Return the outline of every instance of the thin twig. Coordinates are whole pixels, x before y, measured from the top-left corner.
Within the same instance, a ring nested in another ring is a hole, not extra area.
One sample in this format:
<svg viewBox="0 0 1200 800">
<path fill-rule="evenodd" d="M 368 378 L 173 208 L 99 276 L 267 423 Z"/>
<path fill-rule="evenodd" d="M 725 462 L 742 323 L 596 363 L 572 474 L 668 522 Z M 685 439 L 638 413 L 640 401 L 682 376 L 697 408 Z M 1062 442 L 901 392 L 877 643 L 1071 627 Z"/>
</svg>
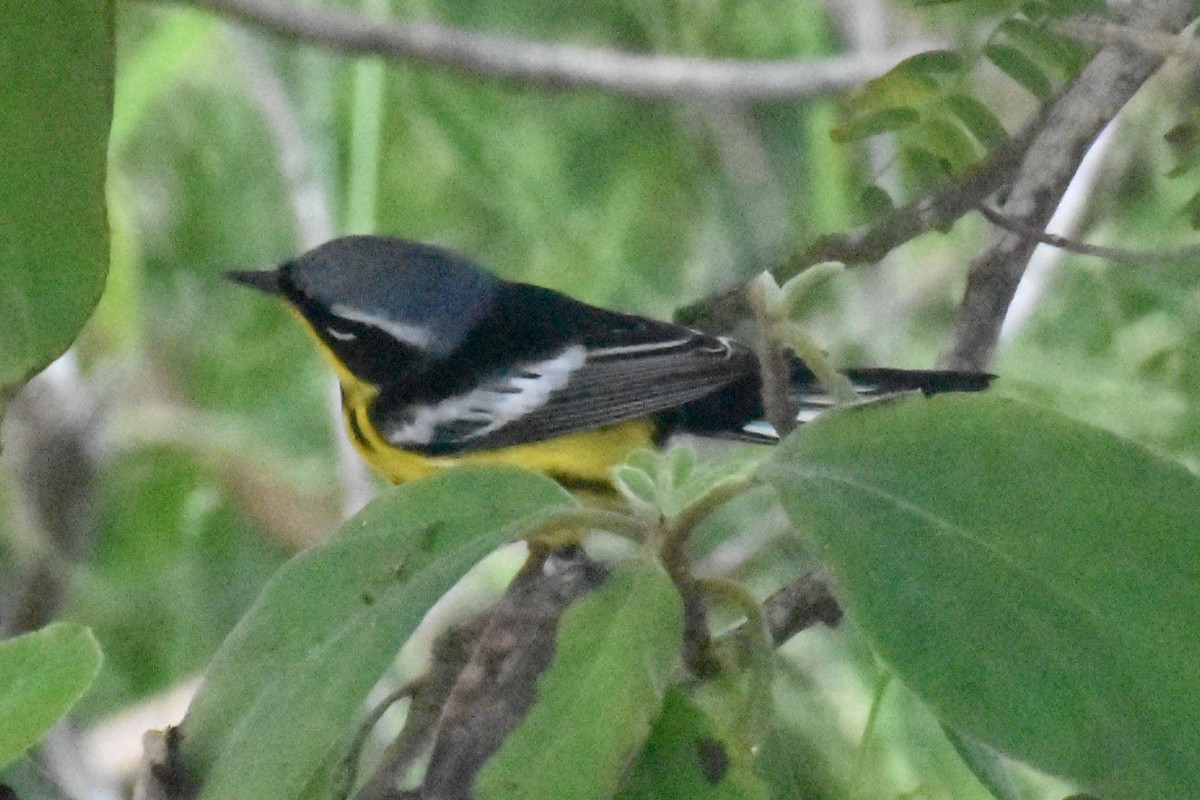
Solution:
<svg viewBox="0 0 1200 800">
<path fill-rule="evenodd" d="M 178 0 L 280 35 L 346 53 L 369 54 L 434 65 L 489 78 L 512 79 L 549 88 L 598 88 L 633 97 L 663 99 L 723 99 L 744 101 L 790 99 L 828 95 L 849 89 L 886 72 L 903 59 L 936 45 L 930 42 L 912 43 L 889 51 L 814 59 L 774 60 L 724 60 L 629 53 L 603 48 L 590 48 L 487 35 L 426 23 L 403 24 L 376 20 L 335 9 L 267 0 Z"/>
<path fill-rule="evenodd" d="M 375 728 L 386 713 L 400 701 L 413 698 L 418 689 L 418 682 L 414 681 L 393 690 L 374 706 L 360 724 L 339 767 L 341 775 L 334 793 L 335 800 L 346 800 L 357 782 L 359 762 L 366 744 Z"/>
<path fill-rule="evenodd" d="M 1085 42 L 1104 46 L 1118 44 L 1138 49 L 1146 53 L 1164 57 L 1176 57 L 1193 60 L 1200 59 L 1200 41 L 1190 37 L 1159 31 L 1139 29 L 1131 26 L 1108 20 L 1081 18 L 1071 18 L 1051 23 L 1051 29 L 1066 36 Z"/>
<path fill-rule="evenodd" d="M 716 643 L 719 649 L 725 649 L 726 643 L 740 639 L 747 625 L 763 625 L 774 646 L 780 647 L 801 631 L 820 623 L 830 627 L 836 626 L 843 616 L 843 611 L 832 592 L 827 577 L 821 571 L 808 573 L 779 589 L 762 603 L 761 621 L 748 620 L 721 634 Z"/>
<path fill-rule="evenodd" d="M 1134 250 L 1089 244 L 1045 231 L 1011 218 L 991 207 L 981 203 L 978 209 L 982 216 L 993 224 L 1010 232 L 1034 241 L 1074 253 L 1127 264 L 1157 264 L 1177 262 L 1200 258 L 1200 244 L 1171 249 L 1151 250 Z"/>
</svg>

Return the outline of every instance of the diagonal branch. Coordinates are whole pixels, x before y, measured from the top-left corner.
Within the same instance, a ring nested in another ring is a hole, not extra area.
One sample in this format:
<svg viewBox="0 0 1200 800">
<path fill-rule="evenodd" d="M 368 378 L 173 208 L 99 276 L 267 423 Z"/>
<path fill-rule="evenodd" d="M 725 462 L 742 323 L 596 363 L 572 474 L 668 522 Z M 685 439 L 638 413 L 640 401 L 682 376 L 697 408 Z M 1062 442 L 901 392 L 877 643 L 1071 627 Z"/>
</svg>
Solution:
<svg viewBox="0 0 1200 800">
<path fill-rule="evenodd" d="M 1200 59 L 1200 40 L 1168 32 L 1143 29 L 1107 20 L 1098 20 L 1082 18 L 1062 19 L 1052 26 L 1055 31 L 1080 41 L 1101 45 L 1120 44 L 1139 49 L 1149 54 L 1165 57 L 1177 57 L 1194 60 Z"/>
<path fill-rule="evenodd" d="M 1024 156 L 1000 213 L 1031 227 L 1043 229 L 1056 208 L 1092 142 L 1162 63 L 1164 57 L 1118 43 L 1103 48 L 1091 61 L 1076 80 L 1050 107 L 1044 123 Z M 971 264 L 966 293 L 955 319 L 952 343 L 941 361 L 946 368 L 979 371 L 985 370 L 992 356 L 1006 312 L 1037 241 L 1005 231 L 995 235 L 991 246 Z M 1128 16 L 1131 25 L 1145 30 L 1175 32 L 1184 28 L 1197 11 L 1191 0 L 1140 0 L 1132 4 Z"/>
<path fill-rule="evenodd" d="M 991 195 L 1007 187 L 1044 121 L 1044 115 L 1038 115 L 1021 130 L 1007 139 L 959 178 L 911 201 L 873 222 L 850 231 L 822 236 L 804 251 L 794 255 L 773 273 L 778 281 L 785 282 L 811 266 L 825 261 L 834 261 L 853 266 L 878 262 L 894 249 L 923 233 L 948 227 L 961 217 L 975 210 Z M 705 297 L 676 311 L 675 321 L 715 333 L 730 333 L 754 314 L 743 284 L 738 285 Z"/>
<path fill-rule="evenodd" d="M 456 71 L 489 78 L 509 79 L 553 89 L 599 88 L 619 94 L 648 99 L 716 99 L 751 101 L 804 98 L 838 93 L 884 73 L 906 58 L 934 45 L 927 42 L 875 53 L 825 58 L 817 60 L 725 60 L 629 53 L 608 49 L 546 43 L 503 36 L 490 36 L 427 23 L 402 24 L 372 19 L 331 8 L 282 3 L 277 0 L 177 0 L 282 36 L 347 53 L 366 54 L 445 67 Z"/>
<path fill-rule="evenodd" d="M 850 265 L 873 263 L 880 260 L 895 248 L 917 236 L 932 230 L 948 227 L 964 215 L 976 209 L 985 198 L 1007 186 L 1011 181 L 1013 172 L 1025 157 L 1028 149 L 1040 132 L 1045 116 L 1040 115 L 997 147 L 983 160 L 954 181 L 914 200 L 887 214 L 880 220 L 846 233 L 826 235 L 817 240 L 807 251 L 794 257 L 776 278 L 783 282 L 809 266 L 826 261 L 837 261 Z"/>
</svg>

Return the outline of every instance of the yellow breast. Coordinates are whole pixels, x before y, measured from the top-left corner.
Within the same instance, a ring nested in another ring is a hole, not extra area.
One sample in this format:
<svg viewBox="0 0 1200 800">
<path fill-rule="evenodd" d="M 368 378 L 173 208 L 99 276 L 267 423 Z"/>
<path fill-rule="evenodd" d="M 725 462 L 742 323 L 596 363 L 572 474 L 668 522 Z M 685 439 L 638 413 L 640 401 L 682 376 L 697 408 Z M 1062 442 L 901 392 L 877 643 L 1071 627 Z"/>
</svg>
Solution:
<svg viewBox="0 0 1200 800">
<path fill-rule="evenodd" d="M 567 483 L 608 483 L 610 468 L 623 461 L 635 448 L 652 446 L 655 426 L 648 420 L 637 420 L 532 443 L 496 449 L 474 451 L 451 457 L 429 457 L 397 448 L 382 438 L 370 422 L 365 404 L 352 402 L 347 396 L 343 405 L 344 416 L 354 445 L 369 464 L 387 479 L 397 483 L 427 476 L 443 469 L 463 464 L 500 464 L 513 465 L 545 473 Z"/>
<path fill-rule="evenodd" d="M 451 457 L 429 457 L 397 448 L 382 437 L 369 418 L 369 409 L 379 388 L 356 378 L 306 323 L 305 327 L 317 342 L 322 354 L 334 370 L 342 386 L 343 412 L 351 440 L 358 451 L 371 467 L 392 482 L 398 483 L 428 476 L 446 468 L 462 464 L 498 464 L 513 465 L 545 473 L 565 483 L 608 484 L 610 468 L 622 462 L 635 448 L 653 446 L 655 429 L 651 420 L 641 419 L 537 442 L 496 449 L 474 451 Z"/>
<path fill-rule="evenodd" d="M 608 483 L 608 471 L 639 447 L 648 447 L 654 444 L 654 423 L 647 420 L 636 420 L 529 444 L 469 452 L 459 456 L 433 458 L 400 449 L 383 438 L 371 421 L 368 411 L 379 392 L 378 387 L 358 379 L 329 348 L 300 314 L 296 313 L 342 385 L 342 413 L 355 448 L 372 468 L 394 483 L 415 480 L 459 464 L 508 464 L 538 471 L 565 483 Z"/>
</svg>

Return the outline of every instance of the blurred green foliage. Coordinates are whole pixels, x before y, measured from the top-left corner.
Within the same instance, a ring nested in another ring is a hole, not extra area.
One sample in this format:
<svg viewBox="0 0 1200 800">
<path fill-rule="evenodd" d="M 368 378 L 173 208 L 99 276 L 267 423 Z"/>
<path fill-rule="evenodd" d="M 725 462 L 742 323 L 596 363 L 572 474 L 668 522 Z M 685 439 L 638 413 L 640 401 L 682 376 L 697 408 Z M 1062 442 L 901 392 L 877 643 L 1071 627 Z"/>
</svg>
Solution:
<svg viewBox="0 0 1200 800">
<path fill-rule="evenodd" d="M 327 374 L 306 338 L 284 311 L 221 280 L 225 269 L 268 266 L 298 253 L 313 230 L 298 231 L 284 143 L 262 98 L 271 94 L 295 115 L 307 181 L 328 211 L 327 228 L 343 230 L 352 149 L 353 59 L 241 31 L 194 9 L 125 2 L 117 4 L 117 85 L 110 155 L 109 206 L 114 251 L 106 296 L 76 347 L 86 385 L 100 400 L 96 523 L 88 555 L 71 565 L 67 616 L 92 627 L 107 656 L 99 685 L 82 703 L 87 721 L 102 718 L 197 673 L 276 567 L 295 549 L 331 530 L 342 511 Z M 878 209 L 866 187 L 882 185 L 901 202 L 926 186 L 876 141 L 836 144 L 829 133 L 851 113 L 833 99 L 741 107 L 626 100 L 596 91 L 553 93 L 405 64 L 387 65 L 376 186 L 379 231 L 454 246 L 507 277 L 550 285 L 587 301 L 659 315 L 778 263 L 816 234 L 866 223 Z M 1193 263 L 1124 265 L 1065 255 L 1048 273 L 1027 322 L 1003 341 L 995 365 L 1005 391 L 1124 433 L 1200 470 L 1200 296 Z M 887 675 L 853 627 L 807 632 L 782 649 L 774 692 L 780 717 L 763 748 L 763 764 L 778 796 L 986 798 L 926 708 Z M 645 0 L 509 4 L 429 0 L 393 3 L 393 15 L 531 38 L 654 52 L 757 58 L 819 56 L 843 51 L 845 35 L 817 0 L 752 4 Z M 947 233 L 921 236 L 879 266 L 849 270 L 805 300 L 803 321 L 839 362 L 918 367 L 935 362 L 972 258 L 987 238 L 986 227 L 969 217 Z M 1194 83 L 1174 72 L 1139 96 L 1114 132 L 1074 235 L 1099 242 L 1152 249 L 1188 236 L 1187 204 L 1196 194 L 1194 170 L 1166 179 L 1178 155 L 1162 137 L 1194 108 Z M 768 501 L 742 498 L 711 521 L 700 539 L 701 552 L 764 595 L 811 564 Z M 963 40 L 985 38 L 1017 4 L 961 3 L 913 11 L 896 3 L 889 9 L 908 25 Z M 1029 96 L 1001 74 L 963 76 L 954 91 L 987 99 L 988 110 L 1011 129 L 1032 107 Z M 0 485 L 0 565 L 18 565 L 34 550 L 10 469 Z M 1052 796 L 1044 780 L 1023 777 L 1031 797 Z M 747 530 L 741 551 L 730 552 L 728 531 Z"/>
</svg>

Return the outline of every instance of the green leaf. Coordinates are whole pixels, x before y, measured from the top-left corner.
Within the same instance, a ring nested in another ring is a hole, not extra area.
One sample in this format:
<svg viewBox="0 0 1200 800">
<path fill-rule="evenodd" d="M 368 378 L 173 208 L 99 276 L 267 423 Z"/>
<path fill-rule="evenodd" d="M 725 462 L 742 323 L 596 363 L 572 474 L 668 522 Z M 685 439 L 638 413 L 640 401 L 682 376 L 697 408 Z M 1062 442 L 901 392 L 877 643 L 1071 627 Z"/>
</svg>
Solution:
<svg viewBox="0 0 1200 800">
<path fill-rule="evenodd" d="M 612 471 L 612 480 L 615 487 L 622 496 L 632 503 L 642 505 L 648 508 L 656 508 L 659 498 L 658 486 L 650 472 L 626 463 L 616 466 Z"/>
<path fill-rule="evenodd" d="M 904 129 L 918 122 L 921 116 L 915 109 L 907 107 L 894 107 L 871 112 L 857 117 L 834 129 L 831 134 L 834 141 L 839 142 L 856 141 L 886 132 Z"/>
<path fill-rule="evenodd" d="M 685 486 L 692 478 L 696 472 L 697 456 L 695 449 L 686 443 L 672 446 L 665 456 L 669 466 L 670 484 L 673 489 Z"/>
<path fill-rule="evenodd" d="M 572 503 L 568 493 L 544 476 L 518 470 L 461 467 L 428 480 L 393 488 L 378 497 L 328 541 L 295 557 L 271 579 L 256 602 L 223 644 L 183 722 L 183 764 L 202 782 L 202 798 L 295 798 L 353 722 L 363 699 L 432 604 L 484 555 L 514 537 L 513 524 L 547 508 Z"/>
<path fill-rule="evenodd" d="M 1182 212 L 1187 219 L 1190 226 L 1194 229 L 1200 229 L 1200 191 L 1191 197 L 1183 206 Z"/>
<path fill-rule="evenodd" d="M 984 396 L 938 396 L 865 405 L 825 415 L 783 443 L 764 471 L 794 523 L 815 540 L 842 590 L 840 598 L 885 660 L 950 726 L 1010 755 L 1081 782 L 1111 798 L 1200 797 L 1200 638 L 1194 634 L 1200 607 L 1200 478 L 1126 440 L 1035 407 Z"/>
<path fill-rule="evenodd" d="M 961 55 L 951 50 L 934 50 L 917 54 L 903 61 L 895 67 L 895 70 L 903 70 L 923 74 L 947 74 L 957 72 L 963 69 L 965 62 Z"/>
<path fill-rule="evenodd" d="M 1020 50 L 1009 45 L 992 43 L 983 48 L 983 53 L 995 66 L 1040 100 L 1048 99 L 1053 90 L 1051 83 L 1042 70 L 1040 66 Z"/>
<path fill-rule="evenodd" d="M 691 800 L 766 800 L 771 794 L 752 770 L 752 753 L 676 686 L 667 691 L 660 715 L 619 797 L 623 800 L 674 800 L 685 797 Z"/>
<path fill-rule="evenodd" d="M 1020 13 L 1033 22 L 1040 22 L 1046 18 L 1050 13 L 1049 3 L 1042 0 L 1031 0 L 1020 5 Z"/>
<path fill-rule="evenodd" d="M 880 217 L 896 209 L 895 203 L 889 193 L 884 189 L 876 184 L 869 184 L 861 192 L 860 199 L 865 210 L 872 217 Z"/>
<path fill-rule="evenodd" d="M 978 147 L 959 124 L 948 119 L 934 117 L 926 120 L 920 128 L 917 139 L 955 173 L 972 163 L 979 152 Z"/>
<path fill-rule="evenodd" d="M 480 800 L 564 798 L 586 800 L 612 797 L 630 759 L 646 739 L 659 712 L 667 682 L 677 658 L 682 634 L 682 603 L 671 580 L 657 564 L 634 560 L 621 565 L 605 585 L 576 602 L 560 620 L 552 663 L 538 680 L 536 705 L 480 772 L 473 795 Z"/>
<path fill-rule="evenodd" d="M 73 623 L 57 622 L 37 631 L 21 635 L 0 643 L 0 768 L 8 765 L 38 741 L 81 697 L 97 676 L 102 662 L 101 648 L 87 628 Z"/>
<path fill-rule="evenodd" d="M 1007 132 L 1000 121 L 983 103 L 968 95 L 952 94 L 946 97 L 946 105 L 949 109 L 985 148 L 995 148 L 1007 138 Z"/>
<path fill-rule="evenodd" d="M 96 305 L 103 287 L 108 261 L 108 237 L 105 209 L 106 140 L 112 112 L 113 62 L 112 4 L 106 0 L 63 0 L 52 6 L 20 0 L 0 0 L 0 19 L 4 19 L 4 45 L 0 49 L 0 109 L 0 138 L 5 153 L 0 162 L 0 396 L 65 352 Z"/>
<path fill-rule="evenodd" d="M 945 160 L 926 149 L 906 142 L 900 149 L 900 156 L 902 163 L 918 184 L 924 187 L 936 186 L 944 182 L 951 172 L 950 166 Z"/>
<path fill-rule="evenodd" d="M 1175 165 L 1167 174 L 1167 178 L 1175 178 L 1184 174 L 1196 164 L 1200 153 L 1200 125 L 1194 117 L 1177 123 L 1166 132 L 1163 137 L 1171 152 Z"/>
<path fill-rule="evenodd" d="M 1072 39 L 1064 38 L 1026 20 L 1011 17 L 999 27 L 998 32 L 1003 34 L 1012 44 L 1027 54 L 1037 58 L 1043 62 L 1058 67 L 1068 79 L 1078 74 L 1090 56 L 1090 49 Z"/>
<path fill-rule="evenodd" d="M 945 734 L 966 765 L 976 777 L 988 790 L 996 800 L 1021 800 L 1021 794 L 1004 758 L 993 749 L 962 735 L 947 727 L 943 726 Z"/>
</svg>

